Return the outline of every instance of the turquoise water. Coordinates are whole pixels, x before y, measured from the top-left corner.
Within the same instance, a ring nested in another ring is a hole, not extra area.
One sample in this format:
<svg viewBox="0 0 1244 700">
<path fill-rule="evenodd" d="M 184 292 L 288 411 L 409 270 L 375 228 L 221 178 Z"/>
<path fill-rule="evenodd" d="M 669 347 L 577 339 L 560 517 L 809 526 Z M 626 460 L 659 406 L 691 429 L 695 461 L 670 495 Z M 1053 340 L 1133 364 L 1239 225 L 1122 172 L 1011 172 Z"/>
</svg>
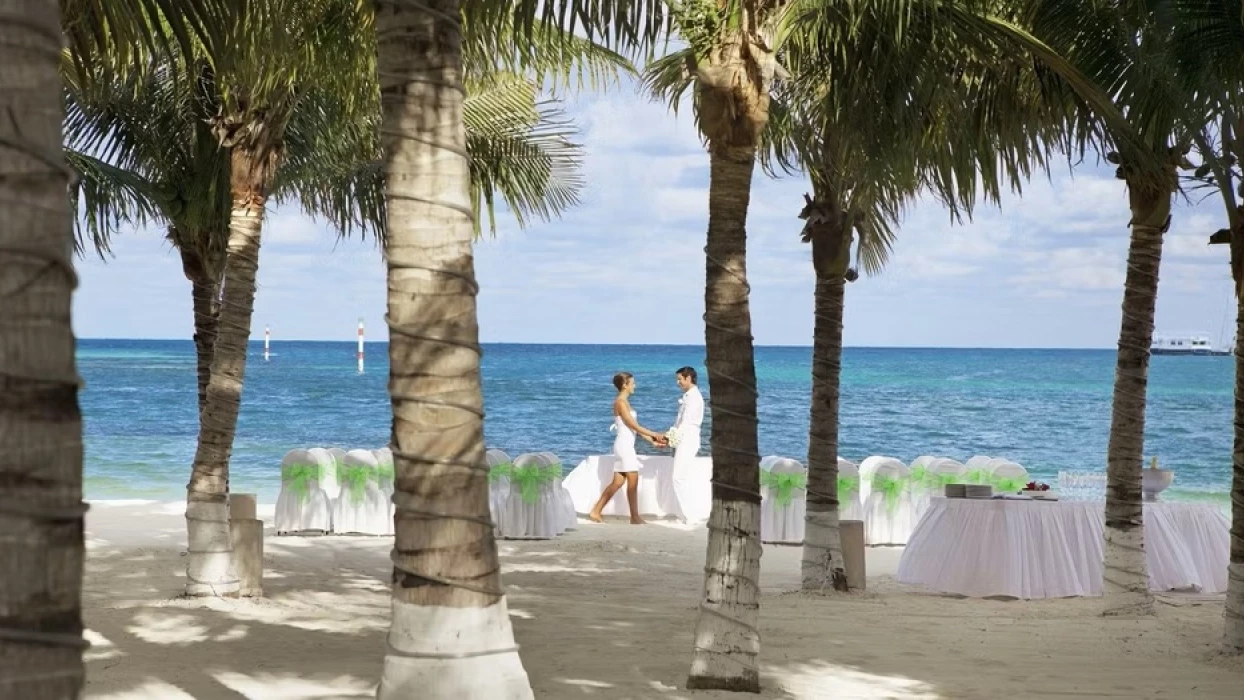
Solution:
<svg viewBox="0 0 1244 700">
<path fill-rule="evenodd" d="M 1102 350 L 848 349 L 843 360 L 841 453 L 856 461 L 870 454 L 894 455 L 908 461 L 923 453 L 964 459 L 975 454 L 1010 457 L 1044 480 L 1052 481 L 1060 470 L 1104 470 L 1115 354 Z M 624 369 L 636 374 L 638 392 L 632 401 L 644 426 L 664 430 L 675 417 L 678 395 L 672 372 L 686 363 L 703 370 L 703 348 L 664 346 L 489 345 L 483 358 L 487 442 L 515 454 L 552 450 L 570 467 L 587 455 L 609 452 L 613 372 Z M 184 499 L 197 432 L 194 352 L 191 341 L 83 340 L 78 353 L 86 436 L 86 497 Z M 269 503 L 279 490 L 278 465 L 285 451 L 299 447 L 377 448 L 388 442 L 387 345 L 369 343 L 366 373 L 358 375 L 352 342 L 273 342 L 271 360 L 263 361 L 261 344 L 253 343 L 231 469 L 231 489 L 258 493 Z M 1151 361 L 1146 450 L 1177 473 L 1169 497 L 1227 502 L 1231 462 L 1232 361 L 1230 357 L 1153 357 Z M 811 355 L 810 348 L 757 348 L 756 356 L 760 395 L 760 445 L 763 453 L 806 457 Z"/>
</svg>

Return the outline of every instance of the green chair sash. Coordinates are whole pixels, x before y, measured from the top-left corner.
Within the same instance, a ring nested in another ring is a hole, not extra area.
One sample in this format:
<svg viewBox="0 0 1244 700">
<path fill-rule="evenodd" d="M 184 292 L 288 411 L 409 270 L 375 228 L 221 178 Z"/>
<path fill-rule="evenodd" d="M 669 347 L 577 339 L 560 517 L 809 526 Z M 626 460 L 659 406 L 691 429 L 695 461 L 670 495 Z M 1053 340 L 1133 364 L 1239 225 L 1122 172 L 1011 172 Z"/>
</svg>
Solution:
<svg viewBox="0 0 1244 700">
<path fill-rule="evenodd" d="M 510 478 L 512 483 L 517 483 L 520 487 L 520 496 L 525 503 L 532 504 L 538 502 L 541 484 L 550 483 L 561 474 L 560 465 L 555 472 L 546 465 L 532 465 L 513 468 Z"/>
<path fill-rule="evenodd" d="M 514 469 L 513 463 L 508 462 L 503 462 L 492 466 L 489 470 L 488 477 L 490 483 L 496 482 L 502 478 L 511 479 Z"/>
<path fill-rule="evenodd" d="M 972 469 L 962 475 L 963 483 L 970 484 L 985 484 L 990 483 L 988 472 L 984 469 Z"/>
<path fill-rule="evenodd" d="M 997 492 L 1015 494 L 1022 490 L 1028 482 L 1027 477 L 1015 477 L 1011 478 L 994 478 L 993 484 Z"/>
<path fill-rule="evenodd" d="M 377 470 L 377 476 L 379 480 L 386 480 L 391 483 L 395 480 L 395 464 L 391 461 L 378 463 Z"/>
<path fill-rule="evenodd" d="M 837 480 L 839 502 L 849 501 L 853 501 L 859 491 L 860 483 L 860 478 L 857 476 L 839 476 Z"/>
<path fill-rule="evenodd" d="M 363 501 L 368 481 L 377 482 L 377 469 L 368 465 L 344 464 L 340 471 L 340 478 L 343 492 L 348 490 L 352 505 L 359 506 Z"/>
<path fill-rule="evenodd" d="M 300 504 L 305 504 L 309 496 L 309 482 L 313 480 L 320 481 L 321 470 L 318 464 L 295 463 L 281 466 L 281 474 L 283 485 L 288 485 L 290 492 L 294 494 Z"/>
<path fill-rule="evenodd" d="M 916 466 L 911 468 L 908 477 L 909 483 L 913 486 L 925 487 L 930 474 L 926 466 Z"/>
<path fill-rule="evenodd" d="M 779 473 L 761 470 L 760 475 L 760 483 L 762 487 L 767 487 L 775 491 L 775 503 L 779 506 L 785 508 L 791 504 L 795 489 L 806 490 L 807 486 L 807 473 L 801 472 Z"/>
<path fill-rule="evenodd" d="M 900 497 L 906 486 L 905 480 L 902 478 L 879 475 L 874 475 L 871 480 L 872 490 L 883 494 L 885 504 L 887 512 L 893 514 L 897 509 Z"/>
</svg>

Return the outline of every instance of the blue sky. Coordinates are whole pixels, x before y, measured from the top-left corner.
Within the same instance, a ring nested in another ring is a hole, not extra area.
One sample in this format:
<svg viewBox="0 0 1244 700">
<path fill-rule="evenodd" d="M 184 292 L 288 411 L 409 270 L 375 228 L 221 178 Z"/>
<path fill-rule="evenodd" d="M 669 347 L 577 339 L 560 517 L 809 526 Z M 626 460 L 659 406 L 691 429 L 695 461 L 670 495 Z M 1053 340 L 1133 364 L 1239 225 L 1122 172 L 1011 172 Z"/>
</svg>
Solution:
<svg viewBox="0 0 1244 700">
<path fill-rule="evenodd" d="M 707 207 L 708 161 L 688 113 L 673 114 L 627 87 L 574 100 L 570 110 L 581 128 L 587 154 L 583 203 L 556 222 L 534 224 L 524 231 L 502 216 L 497 236 L 476 247 L 481 335 L 485 342 L 648 343 L 703 344 L 703 248 Z M 1113 347 L 1117 339 L 1128 230 L 1125 188 L 1106 170 L 1086 166 L 1029 184 L 1022 197 L 1008 197 L 1001 209 L 983 206 L 968 225 L 953 225 L 941 206 L 919 202 L 907 213 L 889 268 L 848 286 L 844 342 L 853 346 Z M 369 339 L 384 339 L 384 267 L 374 243 L 337 239 L 323 227 L 289 208 L 272 211 L 265 228 L 253 333 L 258 339 L 270 323 L 274 339 L 354 339 L 358 317 L 365 317 Z M 190 338 L 192 331 L 189 290 L 177 257 L 158 232 L 142 231 L 120 235 L 107 263 L 91 253 L 81 261 L 74 322 L 78 335 L 87 338 Z M 776 180 L 756 175 L 749 222 L 749 269 L 755 342 L 764 345 L 811 345 L 813 276 L 807 247 L 800 243 L 798 214 L 808 184 L 798 176 Z M 1197 206 L 1180 205 L 1165 246 L 1157 319 L 1159 333 L 1205 332 L 1229 342 L 1233 309 L 1226 249 L 1206 246 L 1207 235 L 1224 225 L 1221 200 L 1208 199 Z"/>
</svg>

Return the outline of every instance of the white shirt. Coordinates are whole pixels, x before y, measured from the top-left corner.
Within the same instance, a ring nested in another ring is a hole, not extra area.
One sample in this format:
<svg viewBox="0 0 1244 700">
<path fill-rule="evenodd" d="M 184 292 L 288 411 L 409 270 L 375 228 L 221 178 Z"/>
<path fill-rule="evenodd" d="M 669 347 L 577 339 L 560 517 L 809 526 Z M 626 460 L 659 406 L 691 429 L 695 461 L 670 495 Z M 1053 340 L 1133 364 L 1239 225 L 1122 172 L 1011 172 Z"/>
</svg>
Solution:
<svg viewBox="0 0 1244 700">
<path fill-rule="evenodd" d="M 679 402 L 680 406 L 674 427 L 678 429 L 680 433 L 686 430 L 698 433 L 704 420 L 705 404 L 704 399 L 698 387 L 693 386 L 685 392 Z"/>
</svg>

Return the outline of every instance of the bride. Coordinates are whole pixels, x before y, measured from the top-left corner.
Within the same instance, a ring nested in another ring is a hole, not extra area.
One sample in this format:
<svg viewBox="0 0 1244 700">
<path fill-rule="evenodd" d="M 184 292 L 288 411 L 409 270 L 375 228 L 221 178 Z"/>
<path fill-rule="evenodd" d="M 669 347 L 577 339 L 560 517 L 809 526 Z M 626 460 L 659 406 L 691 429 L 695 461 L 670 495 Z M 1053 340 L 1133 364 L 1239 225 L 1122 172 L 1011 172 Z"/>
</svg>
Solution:
<svg viewBox="0 0 1244 700">
<path fill-rule="evenodd" d="M 602 511 L 624 483 L 627 488 L 627 496 L 630 512 L 630 522 L 635 525 L 644 523 L 638 512 L 637 494 L 640 463 L 635 448 L 635 439 L 638 434 L 655 446 L 662 444 L 662 436 L 639 425 L 636 412 L 630 407 L 629 398 L 635 391 L 635 380 L 630 372 L 620 372 L 614 376 L 613 383 L 619 392 L 613 403 L 614 422 L 613 427 L 617 434 L 614 442 L 613 453 L 616 457 L 613 478 L 589 514 L 591 520 L 598 523 L 603 522 Z"/>
</svg>

